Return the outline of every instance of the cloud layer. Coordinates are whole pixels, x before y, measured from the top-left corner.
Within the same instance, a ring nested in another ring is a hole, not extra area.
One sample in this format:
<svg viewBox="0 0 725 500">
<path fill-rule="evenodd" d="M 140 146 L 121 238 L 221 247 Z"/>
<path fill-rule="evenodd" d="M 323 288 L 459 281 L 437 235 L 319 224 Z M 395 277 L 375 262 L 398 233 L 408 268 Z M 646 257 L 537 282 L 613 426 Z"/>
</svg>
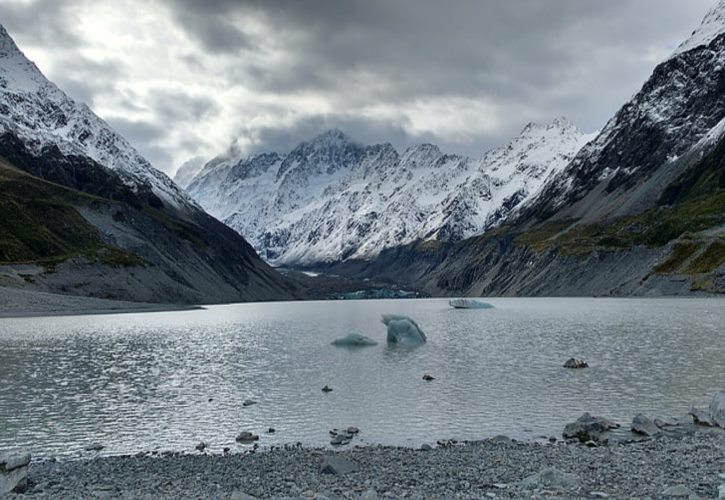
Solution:
<svg viewBox="0 0 725 500">
<path fill-rule="evenodd" d="M 639 88 L 655 66 L 695 29 L 713 0 L 519 0 L 510 3 L 493 0 L 348 0 L 184 0 L 95 2 L 91 0 L 4 0 L 0 5 L 0 20 L 25 52 L 47 76 L 76 99 L 85 102 L 123 134 L 159 168 L 170 173 L 192 155 L 210 157 L 225 150 L 234 141 L 244 152 L 283 151 L 334 126 L 361 142 L 391 142 L 400 148 L 419 142 L 435 142 L 445 150 L 476 155 L 505 142 L 530 121 L 547 121 L 564 114 L 588 131 L 597 129 Z"/>
</svg>

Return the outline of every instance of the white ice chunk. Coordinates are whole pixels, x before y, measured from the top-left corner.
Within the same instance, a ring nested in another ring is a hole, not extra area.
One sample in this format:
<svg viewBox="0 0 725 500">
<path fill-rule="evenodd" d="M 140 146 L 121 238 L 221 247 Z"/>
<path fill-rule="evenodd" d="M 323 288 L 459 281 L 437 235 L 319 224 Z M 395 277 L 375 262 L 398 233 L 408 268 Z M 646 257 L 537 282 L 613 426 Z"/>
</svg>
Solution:
<svg viewBox="0 0 725 500">
<path fill-rule="evenodd" d="M 488 303 L 473 299 L 465 298 L 458 298 L 456 299 L 452 299 L 448 302 L 450 306 L 456 309 L 491 309 L 495 307 Z"/>
</svg>

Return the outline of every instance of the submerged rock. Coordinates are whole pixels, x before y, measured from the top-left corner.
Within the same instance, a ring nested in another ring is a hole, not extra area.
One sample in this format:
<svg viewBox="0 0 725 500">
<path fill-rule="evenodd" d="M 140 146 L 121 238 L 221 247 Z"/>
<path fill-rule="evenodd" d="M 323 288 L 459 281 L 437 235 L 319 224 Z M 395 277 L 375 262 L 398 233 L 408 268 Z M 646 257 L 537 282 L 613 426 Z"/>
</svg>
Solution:
<svg viewBox="0 0 725 500">
<path fill-rule="evenodd" d="M 597 417 L 593 416 L 588 413 L 585 413 L 575 421 L 566 425 L 562 434 L 565 439 L 576 439 L 583 443 L 591 441 L 598 443 L 607 443 L 607 438 L 603 434 L 612 429 L 620 428 L 620 425 L 601 417 Z"/>
<path fill-rule="evenodd" d="M 715 394 L 713 398 L 709 407 L 710 415 L 711 420 L 721 428 L 725 428 L 725 391 L 722 391 Z"/>
<path fill-rule="evenodd" d="M 491 309 L 495 307 L 488 303 L 473 299 L 467 298 L 457 298 L 449 300 L 449 305 L 455 309 Z"/>
<path fill-rule="evenodd" d="M 405 316 L 392 314 L 382 315 L 382 321 L 387 327 L 387 342 L 391 344 L 419 345 L 427 342 L 427 339 L 418 324 L 410 318 Z"/>
<path fill-rule="evenodd" d="M 28 468 L 31 458 L 30 454 L 26 452 L 14 452 L 7 452 L 0 454 L 0 497 L 12 492 L 19 493 L 23 493 L 27 488 L 28 484 L 27 482 Z"/>
<path fill-rule="evenodd" d="M 660 433 L 661 431 L 650 418 L 642 414 L 639 414 L 634 417 L 632 422 L 631 427 L 632 432 L 643 435 L 651 437 L 656 435 Z"/>
<path fill-rule="evenodd" d="M 332 345 L 339 347 L 360 347 L 375 346 L 379 344 L 370 338 L 369 337 L 354 333 L 351 333 L 343 337 L 337 339 L 332 342 Z"/>
<path fill-rule="evenodd" d="M 574 358 L 570 358 L 564 363 L 563 367 L 567 368 L 576 369 L 587 368 L 589 364 L 585 361 L 581 359 Z"/>
</svg>

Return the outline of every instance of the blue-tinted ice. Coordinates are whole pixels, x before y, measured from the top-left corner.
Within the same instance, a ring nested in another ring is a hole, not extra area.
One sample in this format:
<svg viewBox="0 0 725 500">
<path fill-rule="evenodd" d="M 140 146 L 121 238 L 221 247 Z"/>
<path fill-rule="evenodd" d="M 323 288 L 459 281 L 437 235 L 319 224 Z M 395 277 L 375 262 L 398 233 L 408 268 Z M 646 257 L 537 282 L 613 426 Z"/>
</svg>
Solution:
<svg viewBox="0 0 725 500">
<path fill-rule="evenodd" d="M 387 342 L 390 344 L 396 344 L 417 345 L 426 343 L 426 337 L 417 323 L 410 318 L 405 316 L 392 314 L 383 314 L 382 321 L 387 327 Z"/>
</svg>

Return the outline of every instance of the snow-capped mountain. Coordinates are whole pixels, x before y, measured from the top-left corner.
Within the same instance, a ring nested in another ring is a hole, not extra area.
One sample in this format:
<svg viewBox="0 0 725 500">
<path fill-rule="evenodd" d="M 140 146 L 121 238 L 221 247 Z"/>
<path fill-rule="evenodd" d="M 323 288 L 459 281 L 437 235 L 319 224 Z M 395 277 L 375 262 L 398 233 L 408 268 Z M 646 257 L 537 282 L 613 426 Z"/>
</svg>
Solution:
<svg viewBox="0 0 725 500">
<path fill-rule="evenodd" d="M 28 149 L 36 153 L 50 146 L 57 146 L 62 154 L 87 156 L 117 173 L 125 183 L 135 191 L 150 191 L 161 200 L 175 207 L 186 207 L 195 206 L 194 202 L 163 173 L 154 168 L 123 138 L 84 104 L 75 102 L 42 74 L 33 62 L 27 59 L 4 28 L 0 24 L 0 133 L 9 131 L 23 141 Z"/>
<path fill-rule="evenodd" d="M 601 205 L 602 195 L 629 190 L 647 180 L 657 171 L 676 170 L 679 159 L 696 147 L 699 156 L 708 152 L 701 148 L 703 138 L 710 136 L 709 144 L 714 145 L 718 140 L 718 126 L 725 116 L 725 20 L 725 0 L 720 0 L 707 14 L 700 27 L 663 62 L 656 67 L 652 75 L 632 100 L 625 104 L 606 125 L 598 137 L 583 148 L 564 171 L 545 186 L 538 200 L 531 205 L 527 215 L 543 218 L 549 217 L 563 207 L 569 207 L 563 217 L 581 217 L 592 211 L 593 199 L 575 204 L 591 193 Z M 595 189 L 602 184 L 603 189 Z"/>
<path fill-rule="evenodd" d="M 530 124 L 508 145 L 488 152 L 479 160 L 445 153 L 434 145 L 424 144 L 409 148 L 401 154 L 389 144 L 364 146 L 354 142 L 338 130 L 332 130 L 298 146 L 287 155 L 270 153 L 244 158 L 227 155 L 211 159 L 188 187 L 188 191 L 204 208 L 242 234 L 267 259 L 275 264 L 306 265 L 350 259 L 371 259 L 384 249 L 419 240 L 460 240 L 493 228 L 535 195 L 547 179 L 563 168 L 592 136 L 585 134 L 563 117 L 547 125 Z"/>
</svg>

